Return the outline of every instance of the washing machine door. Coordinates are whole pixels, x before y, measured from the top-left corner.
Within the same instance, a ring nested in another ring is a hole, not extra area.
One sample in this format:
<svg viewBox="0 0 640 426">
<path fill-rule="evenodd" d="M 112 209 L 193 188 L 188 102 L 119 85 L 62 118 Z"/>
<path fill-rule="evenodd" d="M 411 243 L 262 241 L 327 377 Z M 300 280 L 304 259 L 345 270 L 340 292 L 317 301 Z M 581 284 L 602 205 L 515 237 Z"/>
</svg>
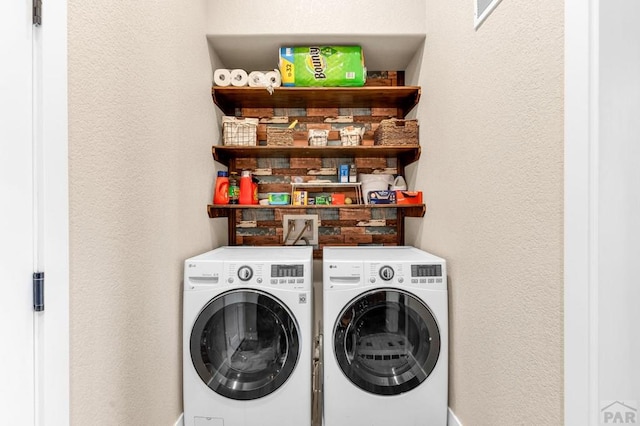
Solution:
<svg viewBox="0 0 640 426">
<path fill-rule="evenodd" d="M 440 351 L 440 335 L 436 320 L 430 309 L 419 299 L 410 293 L 395 289 L 377 289 L 358 296 L 348 304 L 339 315 L 334 328 L 333 342 L 336 359 L 342 371 L 352 383 L 364 390 L 379 395 L 396 395 L 414 389 L 427 379 L 436 365 Z"/>
<path fill-rule="evenodd" d="M 257 290 L 241 289 L 224 293 L 213 299 L 205 306 L 195 321 L 190 338 L 190 347 L 192 362 L 197 372 L 205 384 L 218 394 L 237 400 L 251 400 L 263 397 L 275 391 L 286 382 L 294 370 L 300 355 L 300 331 L 294 317 L 284 304 L 271 295 Z"/>
</svg>

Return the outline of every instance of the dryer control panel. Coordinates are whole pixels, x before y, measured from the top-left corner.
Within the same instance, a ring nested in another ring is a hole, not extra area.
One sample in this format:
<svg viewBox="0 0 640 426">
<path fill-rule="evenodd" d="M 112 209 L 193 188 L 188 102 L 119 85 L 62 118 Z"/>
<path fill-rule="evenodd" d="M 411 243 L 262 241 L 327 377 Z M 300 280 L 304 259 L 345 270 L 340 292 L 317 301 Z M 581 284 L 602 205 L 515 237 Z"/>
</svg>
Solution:
<svg viewBox="0 0 640 426">
<path fill-rule="evenodd" d="M 407 269 L 405 264 L 396 262 L 382 263 L 384 262 L 370 262 L 372 263 L 365 262 L 365 275 L 366 273 L 365 281 L 370 284 L 374 284 L 378 285 L 385 284 L 402 284 L 406 282 L 407 278 Z"/>
<path fill-rule="evenodd" d="M 372 285 L 383 285 L 387 284 L 428 286 L 441 285 L 445 282 L 443 275 L 443 269 L 442 265 L 438 264 L 399 262 L 391 262 L 387 263 L 379 262 L 366 262 L 365 271 L 365 282 Z"/>
</svg>

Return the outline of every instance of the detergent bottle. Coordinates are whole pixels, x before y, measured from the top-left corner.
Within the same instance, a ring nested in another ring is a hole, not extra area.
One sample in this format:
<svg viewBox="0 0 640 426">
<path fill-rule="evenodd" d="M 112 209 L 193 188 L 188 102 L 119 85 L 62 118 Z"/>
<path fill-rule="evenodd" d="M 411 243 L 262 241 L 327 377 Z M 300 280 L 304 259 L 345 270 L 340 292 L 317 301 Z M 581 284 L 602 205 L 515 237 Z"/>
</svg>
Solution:
<svg viewBox="0 0 640 426">
<path fill-rule="evenodd" d="M 254 196 L 254 185 L 250 170 L 244 170 L 241 173 L 239 188 L 240 186 L 240 192 L 238 202 L 242 205 L 248 205 L 253 204 Z"/>
<path fill-rule="evenodd" d="M 228 171 L 219 171 L 216 178 L 214 194 L 213 203 L 216 204 L 228 204 L 229 202 L 228 190 L 229 184 Z"/>
<path fill-rule="evenodd" d="M 229 195 L 229 204 L 238 204 L 239 194 L 238 176 L 237 172 L 231 172 L 229 178 L 229 187 L 228 191 Z"/>
<path fill-rule="evenodd" d="M 258 193 L 258 187 L 259 181 L 256 177 L 252 177 L 252 204 L 259 204 Z"/>
</svg>

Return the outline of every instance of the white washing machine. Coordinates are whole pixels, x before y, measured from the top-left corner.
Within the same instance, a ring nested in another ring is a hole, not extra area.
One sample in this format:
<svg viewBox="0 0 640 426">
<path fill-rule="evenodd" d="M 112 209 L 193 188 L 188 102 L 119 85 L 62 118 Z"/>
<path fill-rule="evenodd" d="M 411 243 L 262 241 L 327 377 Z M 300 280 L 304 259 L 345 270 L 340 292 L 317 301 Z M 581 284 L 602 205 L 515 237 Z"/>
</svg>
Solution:
<svg viewBox="0 0 640 426">
<path fill-rule="evenodd" d="M 220 248 L 186 260 L 184 280 L 183 368 L 184 424 L 188 426 L 298 426 L 311 424 L 312 332 L 312 247 L 241 247 Z"/>
<path fill-rule="evenodd" d="M 415 426 L 447 426 L 448 366 L 448 298 L 445 260 L 415 248 L 406 246 L 392 247 L 325 247 L 323 251 L 323 306 L 324 426 L 385 426 L 392 425 Z"/>
</svg>

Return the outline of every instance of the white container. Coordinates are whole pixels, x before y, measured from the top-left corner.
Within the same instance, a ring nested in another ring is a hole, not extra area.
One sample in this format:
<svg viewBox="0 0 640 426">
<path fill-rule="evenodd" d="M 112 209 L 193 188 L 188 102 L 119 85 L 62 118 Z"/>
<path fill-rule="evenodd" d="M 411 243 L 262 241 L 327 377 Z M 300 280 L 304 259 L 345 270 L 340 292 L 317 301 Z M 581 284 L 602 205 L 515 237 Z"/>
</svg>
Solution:
<svg viewBox="0 0 640 426">
<path fill-rule="evenodd" d="M 407 190 L 407 186 L 406 182 L 402 176 L 398 175 L 392 183 L 389 189 L 392 190 Z"/>
<path fill-rule="evenodd" d="M 362 193 L 365 203 L 368 203 L 368 193 L 371 191 L 379 191 L 388 190 L 390 185 L 394 183 L 394 176 L 389 174 L 360 174 L 359 179 L 362 185 Z"/>
</svg>

